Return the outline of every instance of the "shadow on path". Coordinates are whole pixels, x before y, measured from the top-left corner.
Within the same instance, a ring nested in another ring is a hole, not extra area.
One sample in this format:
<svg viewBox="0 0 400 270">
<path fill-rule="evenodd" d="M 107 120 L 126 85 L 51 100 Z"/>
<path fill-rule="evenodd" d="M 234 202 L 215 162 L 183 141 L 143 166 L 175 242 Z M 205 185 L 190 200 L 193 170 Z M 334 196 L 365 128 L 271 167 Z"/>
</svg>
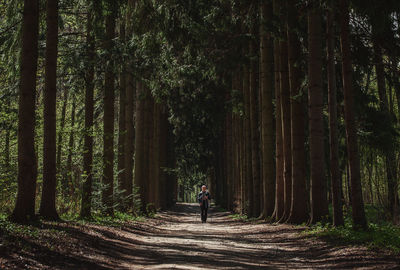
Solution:
<svg viewBox="0 0 400 270">
<path fill-rule="evenodd" d="M 158 214 L 156 218 L 148 219 L 144 222 L 127 223 L 118 228 L 95 225 L 83 225 L 75 223 L 42 223 L 43 230 L 64 232 L 65 239 L 55 239 L 44 236 L 41 242 L 22 240 L 23 245 L 31 247 L 29 252 L 6 252 L 0 258 L 7 261 L 10 268 L 46 269 L 352 269 L 356 268 L 371 269 L 395 269 L 400 267 L 399 259 L 385 255 L 377 254 L 360 247 L 336 247 L 319 240 L 307 238 L 299 234 L 302 228 L 288 225 L 278 225 L 251 223 L 234 220 L 228 217 L 229 212 L 215 212 L 211 209 L 207 224 L 200 223 L 199 207 L 195 204 L 178 204 L 172 209 Z"/>
</svg>

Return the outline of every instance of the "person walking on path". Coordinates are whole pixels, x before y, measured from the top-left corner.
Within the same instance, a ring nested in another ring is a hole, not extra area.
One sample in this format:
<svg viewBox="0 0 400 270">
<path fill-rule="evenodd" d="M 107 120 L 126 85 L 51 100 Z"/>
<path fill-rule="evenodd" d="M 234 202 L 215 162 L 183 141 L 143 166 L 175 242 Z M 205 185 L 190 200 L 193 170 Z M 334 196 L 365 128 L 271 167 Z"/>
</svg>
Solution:
<svg viewBox="0 0 400 270">
<path fill-rule="evenodd" d="M 204 185 L 200 188 L 202 189 L 200 193 L 198 195 L 198 201 L 200 205 L 201 213 L 201 217 L 202 223 L 206 223 L 207 217 L 207 213 L 209 205 L 209 201 L 211 200 L 211 197 L 208 191 L 207 190 L 205 185 Z"/>
</svg>

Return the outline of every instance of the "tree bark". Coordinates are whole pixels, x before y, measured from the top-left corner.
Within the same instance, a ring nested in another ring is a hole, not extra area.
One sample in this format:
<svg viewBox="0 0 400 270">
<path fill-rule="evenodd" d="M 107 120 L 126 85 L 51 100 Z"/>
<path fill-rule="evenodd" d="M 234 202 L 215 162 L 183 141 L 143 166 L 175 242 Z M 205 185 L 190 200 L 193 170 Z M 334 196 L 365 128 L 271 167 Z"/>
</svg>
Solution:
<svg viewBox="0 0 400 270">
<path fill-rule="evenodd" d="M 275 121 L 276 125 L 275 142 L 276 142 L 275 149 L 276 184 L 275 185 L 275 207 L 273 217 L 275 221 L 279 221 L 282 217 L 284 213 L 284 172 L 283 142 L 282 123 L 282 111 L 281 92 L 281 88 L 280 81 L 281 83 L 280 46 L 280 42 L 278 37 L 274 37 L 274 60 L 275 102 Z M 280 13 L 280 0 L 273 0 L 273 8 L 274 16 L 279 17 Z"/>
<path fill-rule="evenodd" d="M 260 175 L 260 151 L 259 153 L 260 144 L 259 146 L 260 139 L 258 119 L 258 92 L 257 73 L 258 57 L 256 51 L 257 45 L 256 40 L 251 40 L 249 50 L 251 56 L 249 72 L 249 84 L 250 88 L 249 93 L 250 97 L 250 117 L 251 139 L 252 170 L 253 186 L 253 195 L 254 199 L 253 212 L 253 217 L 258 217 L 260 214 Z M 255 34 L 255 30 L 252 30 L 253 34 Z"/>
<path fill-rule="evenodd" d="M 106 56 L 108 64 L 107 63 L 105 74 L 105 80 L 104 84 L 105 88 L 104 97 L 104 111 L 103 124 L 104 128 L 103 141 L 103 181 L 102 202 L 106 209 L 106 214 L 113 216 L 114 211 L 113 202 L 114 165 L 113 167 L 114 159 L 114 107 L 115 93 L 114 95 L 115 81 L 114 64 L 112 58 L 112 52 L 113 40 L 115 37 L 116 4 L 110 0 L 108 1 L 109 8 L 108 13 L 105 18 L 106 28 L 105 36 L 106 36 L 105 44 Z"/>
<path fill-rule="evenodd" d="M 360 168 L 360 163 L 356 130 L 357 130 L 356 122 L 354 112 L 354 91 L 352 85 L 352 67 L 349 34 L 349 19 L 348 0 L 340 0 L 340 10 L 341 14 L 340 23 L 340 31 L 342 59 L 342 74 L 343 78 L 344 100 L 345 118 L 346 136 L 347 150 L 350 168 L 351 197 L 352 211 L 352 215 L 354 227 L 366 229 L 367 225 L 362 194 Z"/>
<path fill-rule="evenodd" d="M 233 162 L 232 157 L 232 121 L 232 112 L 229 107 L 228 109 L 225 118 L 225 158 L 226 168 L 225 172 L 226 178 L 226 187 L 225 191 L 226 197 L 226 209 L 228 210 L 232 210 L 232 191 L 233 193 L 232 184 L 233 180 L 232 175 L 232 169 L 233 171 L 232 162 Z M 227 91 L 226 97 L 226 101 L 227 103 L 231 99 L 230 92 L 231 91 Z"/>
<path fill-rule="evenodd" d="M 308 46 L 309 50 L 308 63 L 309 90 L 308 94 L 309 116 L 309 128 L 310 160 L 310 171 L 311 179 L 310 192 L 311 212 L 310 223 L 314 224 L 329 217 L 327 194 L 327 179 L 325 173 L 324 129 L 323 120 L 323 105 L 322 70 L 322 29 L 321 8 L 318 3 L 314 2 L 310 6 L 308 12 Z"/>
<path fill-rule="evenodd" d="M 56 196 L 57 175 L 56 166 L 56 104 L 57 82 L 57 64 L 58 42 L 58 0 L 47 0 L 46 11 L 46 23 L 47 27 L 46 36 L 45 80 L 44 97 L 44 110 L 43 114 L 44 118 L 44 128 L 43 132 L 44 136 L 43 147 L 43 183 L 42 194 L 39 212 L 43 219 L 55 220 L 59 219 L 55 204 Z"/>
<path fill-rule="evenodd" d="M 136 84 L 136 108 L 135 131 L 135 146 L 134 169 L 134 183 L 137 188 L 138 186 L 141 201 L 142 203 L 142 211 L 146 210 L 145 209 L 145 203 L 144 170 L 145 155 L 144 140 L 144 91 L 142 82 L 139 79 Z"/>
<path fill-rule="evenodd" d="M 152 158 L 149 162 L 153 167 L 151 170 L 153 173 L 152 186 L 150 186 L 150 189 L 153 194 L 153 198 L 152 202 L 153 202 L 156 209 L 160 209 L 160 198 L 159 194 L 160 188 L 160 183 L 159 179 L 160 173 L 160 128 L 161 115 L 160 106 L 154 99 L 153 104 L 153 133 L 152 144 L 153 142 L 152 153 L 153 153 Z"/>
<path fill-rule="evenodd" d="M 288 61 L 288 47 L 287 38 L 283 38 L 280 42 L 280 87 L 281 109 L 283 148 L 284 172 L 283 176 L 284 180 L 284 213 L 279 221 L 282 222 L 286 221 L 290 213 L 290 211 L 292 196 L 291 187 L 292 189 L 292 165 L 291 142 L 291 117 L 290 94 L 289 78 Z M 281 15 L 281 20 L 284 24 L 282 27 L 285 34 L 287 30 L 286 21 L 287 16 Z"/>
<path fill-rule="evenodd" d="M 330 153 L 330 165 L 331 187 L 332 198 L 333 218 L 333 226 L 340 226 L 344 225 L 341 195 L 341 190 L 340 183 L 341 179 L 339 167 L 339 146 L 338 139 L 337 94 L 334 50 L 335 46 L 334 26 L 333 1 L 330 1 L 330 8 L 327 13 L 327 56 L 328 62 L 327 66 L 328 78 L 328 91 L 329 123 Z"/>
<path fill-rule="evenodd" d="M 149 89 L 145 84 L 144 88 L 146 93 L 145 105 L 144 118 L 144 137 L 145 157 L 144 170 L 145 192 L 145 201 L 146 213 L 153 210 L 154 202 L 154 189 L 153 191 L 154 183 L 154 174 L 153 151 L 153 138 L 154 134 L 153 129 L 153 125 L 154 121 L 153 117 L 154 107 L 154 101 Z"/>
<path fill-rule="evenodd" d="M 118 155 L 117 159 L 118 181 L 118 186 L 120 193 L 121 191 L 120 197 L 121 196 L 119 203 L 122 210 L 126 209 L 126 206 L 124 202 L 128 192 L 125 188 L 126 182 L 126 169 L 125 165 L 126 155 L 125 143 L 126 129 L 126 106 L 127 102 L 126 97 L 126 82 L 127 72 L 125 63 L 121 63 L 121 68 L 119 76 L 120 82 L 119 104 L 118 141 Z M 120 25 L 120 39 L 122 43 L 125 43 L 125 20 L 121 20 Z"/>
<path fill-rule="evenodd" d="M 246 64 L 243 69 L 243 87 L 244 105 L 245 111 L 244 120 L 245 146 L 245 179 L 246 201 L 245 203 L 246 207 L 246 213 L 248 217 L 253 217 L 254 203 L 254 199 L 253 195 L 254 193 L 253 188 L 252 165 L 251 131 L 250 110 L 250 96 L 249 73 L 249 69 Z"/>
<path fill-rule="evenodd" d="M 167 175 L 165 170 L 168 166 L 168 142 L 169 144 L 168 137 L 168 115 L 165 106 L 161 105 L 160 111 L 161 115 L 160 114 L 159 137 L 159 161 L 160 159 L 159 166 L 159 192 L 158 190 L 159 198 L 159 207 L 164 210 L 168 205 L 166 193 L 170 193 L 171 186 L 167 186 Z"/>
<path fill-rule="evenodd" d="M 135 80 L 134 79 L 130 61 L 128 61 L 126 69 L 126 86 L 125 127 L 126 131 L 125 140 L 125 182 L 123 187 L 126 191 L 125 195 L 128 197 L 132 196 L 133 190 L 133 168 L 134 162 L 133 158 L 134 154 L 135 137 L 134 120 L 134 114 L 135 106 L 134 106 L 136 90 Z M 126 35 L 128 39 L 132 37 L 133 31 L 133 27 L 132 18 L 134 6 L 134 0 L 128 0 L 128 8 L 126 22 L 127 22 L 126 29 Z M 127 207 L 132 208 L 133 204 L 132 197 L 127 202 Z"/>
<path fill-rule="evenodd" d="M 18 187 L 16 204 L 11 217 L 13 221 L 22 223 L 33 219 L 35 215 L 35 199 L 37 168 L 36 157 L 34 145 L 35 129 L 35 108 L 36 88 L 38 49 L 39 11 L 39 0 L 25 0 L 24 4 L 22 28 L 22 39 L 21 60 L 19 86 L 18 141 Z"/>
<path fill-rule="evenodd" d="M 274 210 L 275 188 L 273 150 L 274 145 L 273 130 L 273 111 L 272 94 L 274 90 L 273 84 L 274 82 L 274 60 L 272 38 L 270 33 L 266 31 L 264 24 L 272 19 L 272 3 L 263 1 L 261 5 L 260 43 L 261 66 L 260 71 L 261 97 L 261 108 L 262 120 L 261 124 L 262 142 L 262 168 L 263 190 L 264 204 L 262 208 L 263 216 L 267 217 L 271 216 Z"/>
<path fill-rule="evenodd" d="M 307 222 L 309 217 L 307 207 L 307 202 L 308 200 L 306 188 L 305 163 L 305 136 L 304 132 L 305 126 L 305 114 L 304 110 L 305 100 L 303 91 L 301 87 L 303 74 L 300 68 L 301 48 L 301 44 L 295 30 L 298 24 L 298 15 L 296 9 L 297 0 L 288 1 L 288 24 L 287 28 L 288 42 L 288 56 L 290 80 L 290 88 L 291 122 L 291 131 L 292 177 L 292 197 L 290 213 L 287 222 L 299 224 Z"/>
</svg>

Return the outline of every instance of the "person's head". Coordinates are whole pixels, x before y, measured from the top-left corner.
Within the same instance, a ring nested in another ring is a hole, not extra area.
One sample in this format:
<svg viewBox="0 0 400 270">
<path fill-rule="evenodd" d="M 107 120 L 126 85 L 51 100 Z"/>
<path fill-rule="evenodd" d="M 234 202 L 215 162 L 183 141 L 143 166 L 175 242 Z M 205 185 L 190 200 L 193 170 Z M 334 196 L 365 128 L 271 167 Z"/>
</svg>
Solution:
<svg viewBox="0 0 400 270">
<path fill-rule="evenodd" d="M 203 192 L 206 191 L 206 185 L 203 185 L 201 188 Z"/>
</svg>

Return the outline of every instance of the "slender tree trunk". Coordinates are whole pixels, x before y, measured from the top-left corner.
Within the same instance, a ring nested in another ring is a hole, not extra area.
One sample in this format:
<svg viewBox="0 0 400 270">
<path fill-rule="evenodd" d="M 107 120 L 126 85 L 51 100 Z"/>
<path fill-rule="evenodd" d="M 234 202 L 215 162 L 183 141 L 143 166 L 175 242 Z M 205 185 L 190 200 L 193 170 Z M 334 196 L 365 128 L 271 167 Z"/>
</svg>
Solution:
<svg viewBox="0 0 400 270">
<path fill-rule="evenodd" d="M 145 197 L 144 164 L 145 160 L 144 133 L 144 94 L 145 96 L 143 85 L 139 79 L 136 84 L 136 108 L 135 131 L 135 146 L 134 169 L 134 183 L 137 188 L 138 186 L 141 201 L 142 203 L 142 211 L 145 210 Z"/>
<path fill-rule="evenodd" d="M 127 71 L 125 63 L 121 63 L 121 68 L 119 76 L 120 80 L 119 112 L 118 133 L 118 155 L 117 159 L 118 165 L 117 164 L 118 176 L 118 187 L 121 193 L 120 196 L 122 197 L 120 203 L 120 209 L 126 209 L 126 206 L 124 202 L 124 198 L 126 198 L 128 192 L 125 188 L 126 178 L 126 169 L 125 165 L 126 153 L 125 145 L 126 127 L 126 106 L 127 102 L 126 97 L 126 83 Z M 120 25 L 120 39 L 122 43 L 125 43 L 125 20 L 121 20 Z"/>
<path fill-rule="evenodd" d="M 342 65 L 343 86 L 344 92 L 345 124 L 346 128 L 346 139 L 348 156 L 350 168 L 351 196 L 353 222 L 355 227 L 367 228 L 367 223 L 366 219 L 362 194 L 360 168 L 360 163 L 357 138 L 357 129 L 354 112 L 354 91 L 352 85 L 352 69 L 349 34 L 349 21 L 348 0 L 340 0 L 340 13 L 341 11 L 340 26 L 341 31 L 340 35 L 341 39 Z"/>
<path fill-rule="evenodd" d="M 290 214 L 287 221 L 291 223 L 301 224 L 299 223 L 307 222 L 309 217 L 307 207 L 308 200 L 306 188 L 305 163 L 305 149 L 304 145 L 305 141 L 305 136 L 304 132 L 305 126 L 305 115 L 304 108 L 305 98 L 301 88 L 302 78 L 303 74 L 300 68 L 301 50 L 301 44 L 297 35 L 294 30 L 298 24 L 298 15 L 295 9 L 297 0 L 288 1 L 288 25 L 287 29 L 288 37 L 288 56 L 290 80 L 290 94 L 291 98 L 290 102 L 291 108 L 291 136 L 292 172 L 292 197 Z"/>
<path fill-rule="evenodd" d="M 160 199 L 159 195 L 160 185 L 160 154 L 160 126 L 161 116 L 160 105 L 155 100 L 153 103 L 153 139 L 152 141 L 153 145 L 152 149 L 153 157 L 150 161 L 152 164 L 153 177 L 152 181 L 153 185 L 149 187 L 151 191 L 154 195 L 153 196 L 154 207 L 159 210 L 160 206 Z"/>
<path fill-rule="evenodd" d="M 87 64 L 85 78 L 85 119 L 84 147 L 83 156 L 83 169 L 84 181 L 82 185 L 81 214 L 80 214 L 81 218 L 90 218 L 91 216 L 92 179 L 93 180 L 92 172 L 93 156 L 93 135 L 94 101 L 94 74 L 95 46 L 95 42 L 93 30 L 93 18 L 91 10 L 89 10 L 87 20 L 87 34 L 86 38 L 87 48 Z"/>
<path fill-rule="evenodd" d="M 243 75 L 243 89 L 244 101 L 245 113 L 244 120 L 245 146 L 245 179 L 246 201 L 246 213 L 248 217 L 253 217 L 254 204 L 253 189 L 252 165 L 251 138 L 251 132 L 250 109 L 250 98 L 249 71 L 248 66 L 244 66 Z"/>
<path fill-rule="evenodd" d="M 260 214 L 260 194 L 261 196 L 260 187 L 260 157 L 259 146 L 260 138 L 258 120 L 258 94 L 257 71 L 258 60 L 257 57 L 256 48 L 258 47 L 255 40 L 251 40 L 250 43 L 249 51 L 252 58 L 250 61 L 249 78 L 249 83 L 250 89 L 249 93 L 250 99 L 250 117 L 251 139 L 252 168 L 253 184 L 253 196 L 254 198 L 253 213 L 252 213 L 254 217 L 258 217 Z M 251 31 L 255 34 L 255 29 Z"/>
<path fill-rule="evenodd" d="M 281 89 L 281 84 L 280 86 L 281 79 L 280 72 L 281 74 L 280 55 L 280 42 L 278 36 L 274 40 L 274 60 L 275 102 L 275 112 L 276 132 L 275 136 L 276 140 L 275 151 L 276 176 L 275 193 L 275 207 L 273 217 L 277 222 L 282 218 L 284 211 L 284 167 L 283 146 L 282 119 L 281 112 L 282 114 Z M 273 8 L 274 16 L 279 16 L 280 12 L 280 0 L 273 0 Z"/>
<path fill-rule="evenodd" d="M 128 61 L 126 71 L 126 90 L 125 123 L 126 134 L 125 137 L 125 179 L 124 188 L 126 191 L 125 196 L 131 196 L 133 192 L 133 160 L 135 140 L 134 118 L 134 114 L 135 90 L 136 88 L 130 61 Z M 126 21 L 127 23 L 126 30 L 126 34 L 128 39 L 132 37 L 133 32 L 133 28 L 132 17 L 134 6 L 134 0 L 128 0 L 128 8 Z M 133 201 L 130 198 L 127 203 L 127 207 L 131 209 Z"/>
<path fill-rule="evenodd" d="M 167 206 L 167 197 L 166 192 L 170 193 L 170 186 L 167 186 L 167 177 L 165 169 L 168 165 L 168 125 L 168 115 L 165 106 L 159 105 L 161 106 L 160 110 L 160 114 L 159 137 L 159 161 L 160 159 L 159 166 L 159 188 L 158 192 L 159 200 L 159 207 L 164 210 Z"/>
<path fill-rule="evenodd" d="M 291 142 L 291 117 L 290 94 L 289 78 L 288 61 L 288 46 L 287 39 L 283 38 L 280 42 L 280 87 L 281 109 L 283 148 L 284 170 L 283 179 L 284 177 L 284 212 L 281 217 L 280 222 L 285 222 L 289 215 L 290 211 L 292 196 L 291 187 L 292 189 L 292 165 Z M 285 24 L 282 26 L 283 30 L 282 31 L 286 34 L 287 29 L 286 22 L 286 15 L 281 17 L 281 21 Z"/>
<path fill-rule="evenodd" d="M 338 133 L 337 100 L 336 74 L 335 69 L 335 63 L 334 46 L 335 42 L 334 27 L 333 0 L 330 3 L 330 8 L 327 13 L 327 56 L 328 62 L 327 66 L 328 78 L 328 86 L 329 122 L 330 152 L 330 165 L 331 187 L 332 198 L 333 218 L 333 226 L 340 226 L 344 225 L 342 206 L 340 181 L 341 181 L 339 166 L 339 154 Z"/>
<path fill-rule="evenodd" d="M 260 48 L 261 62 L 260 73 L 261 95 L 261 105 L 262 121 L 261 125 L 262 141 L 262 168 L 263 190 L 264 204 L 262 208 L 264 217 L 268 217 L 272 215 L 274 210 L 275 188 L 273 150 L 274 145 L 273 126 L 273 111 L 272 94 L 274 90 L 273 84 L 274 82 L 274 60 L 272 39 L 271 34 L 266 31 L 265 27 L 265 23 L 272 19 L 272 2 L 262 2 L 261 7 L 261 11 L 260 38 Z"/>
<path fill-rule="evenodd" d="M 26 222 L 34 218 L 35 212 L 35 196 L 36 186 L 37 168 L 34 137 L 35 133 L 35 108 L 36 88 L 38 49 L 39 11 L 39 0 L 25 0 L 24 5 L 22 27 L 22 38 L 21 61 L 19 87 L 18 140 L 18 187 L 16 203 L 15 207 L 11 216 L 12 220 L 18 222 Z"/>
<path fill-rule="evenodd" d="M 125 143 L 125 179 L 124 188 L 126 191 L 125 196 L 131 196 L 133 191 L 133 158 L 134 152 L 135 138 L 134 119 L 133 117 L 134 113 L 134 109 L 135 83 L 132 76 L 131 72 L 128 72 L 127 77 L 126 100 L 127 101 L 126 108 L 126 117 L 125 122 L 126 120 L 125 126 L 126 130 Z M 127 208 L 132 206 L 132 199 L 129 199 L 127 204 Z"/>
<path fill-rule="evenodd" d="M 322 29 L 321 8 L 318 3 L 314 2 L 309 8 L 308 15 L 308 43 L 309 51 L 308 64 L 309 90 L 308 94 L 309 116 L 309 130 L 311 183 L 310 190 L 311 213 L 310 222 L 313 224 L 327 218 L 329 214 L 328 208 L 327 191 L 327 179 L 325 173 L 324 129 L 323 120 L 323 105 L 322 70 Z"/>
<path fill-rule="evenodd" d="M 239 125 L 240 133 L 240 155 L 241 171 L 240 176 L 241 180 L 241 214 L 246 214 L 247 208 L 247 201 L 246 178 L 246 148 L 245 127 L 245 120 L 243 116 L 240 119 L 240 127 Z M 243 92 L 243 88 L 244 84 L 242 84 L 241 91 L 242 94 Z M 243 81 L 243 78 L 241 78 L 241 81 Z"/>
<path fill-rule="evenodd" d="M 102 202 L 106 208 L 106 214 L 113 215 L 113 194 L 114 172 L 114 148 L 113 150 L 114 142 L 114 104 L 115 96 L 114 92 L 115 84 L 115 74 L 113 70 L 112 50 L 113 42 L 115 35 L 116 4 L 114 1 L 110 0 L 108 1 L 109 8 L 108 13 L 105 18 L 106 28 L 106 34 L 105 47 L 107 60 L 108 63 L 106 67 L 105 76 L 104 111 L 103 126 L 104 124 L 103 145 L 103 180 L 104 188 L 102 194 Z"/>
<path fill-rule="evenodd" d="M 144 130 L 145 134 L 144 138 L 145 154 L 144 173 L 145 171 L 145 199 L 146 197 L 145 203 L 147 210 L 153 210 L 154 204 L 154 192 L 153 188 L 155 183 L 154 182 L 154 168 L 155 164 L 153 162 L 154 154 L 153 149 L 154 143 L 153 145 L 154 131 L 153 127 L 154 123 L 154 100 L 150 92 L 149 87 L 145 86 L 146 95 L 145 108 L 145 113 L 144 122 L 145 126 Z"/>
<path fill-rule="evenodd" d="M 43 182 L 42 195 L 39 212 L 42 217 L 46 219 L 55 220 L 59 219 L 56 209 L 55 203 L 56 195 L 57 176 L 56 165 L 56 104 L 57 82 L 57 63 L 58 41 L 58 0 L 47 0 L 46 11 L 46 23 L 47 27 L 46 36 L 46 48 L 45 71 L 44 105 L 44 128 L 43 132 L 44 136 L 43 149 Z"/>
<path fill-rule="evenodd" d="M 232 113 L 230 109 L 230 107 L 226 113 L 225 120 L 226 129 L 225 130 L 226 134 L 225 135 L 225 140 L 224 140 L 226 145 L 225 152 L 226 158 L 225 156 L 226 170 L 226 190 L 225 188 L 226 194 L 226 206 L 227 210 L 232 210 L 232 170 L 233 172 L 232 162 Z M 229 102 L 230 98 L 231 98 L 230 95 L 229 91 L 226 96 L 226 102 Z"/>
</svg>

